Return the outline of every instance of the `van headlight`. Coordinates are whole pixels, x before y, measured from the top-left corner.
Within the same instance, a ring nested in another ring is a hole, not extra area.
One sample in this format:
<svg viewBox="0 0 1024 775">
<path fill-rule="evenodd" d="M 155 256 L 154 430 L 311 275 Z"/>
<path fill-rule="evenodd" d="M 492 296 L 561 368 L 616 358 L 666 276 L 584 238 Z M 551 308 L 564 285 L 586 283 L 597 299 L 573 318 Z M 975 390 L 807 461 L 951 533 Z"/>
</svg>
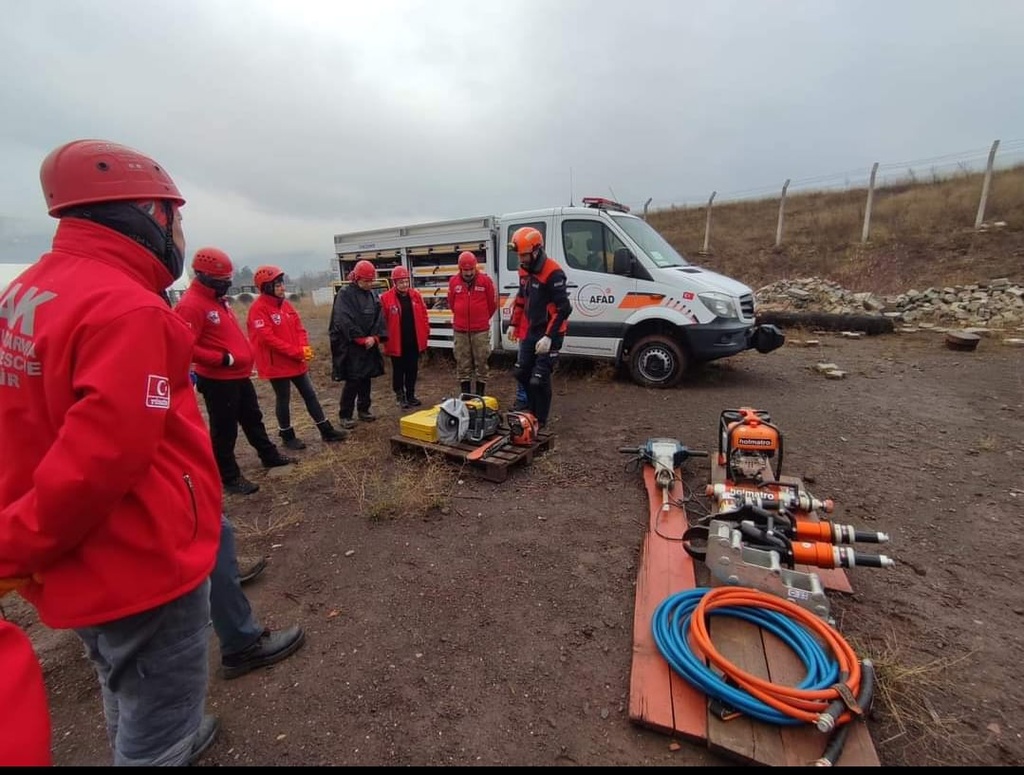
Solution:
<svg viewBox="0 0 1024 775">
<path fill-rule="evenodd" d="M 734 299 L 725 294 L 712 292 L 698 294 L 698 297 L 709 310 L 718 317 L 728 319 L 735 319 L 739 317 Z"/>
</svg>

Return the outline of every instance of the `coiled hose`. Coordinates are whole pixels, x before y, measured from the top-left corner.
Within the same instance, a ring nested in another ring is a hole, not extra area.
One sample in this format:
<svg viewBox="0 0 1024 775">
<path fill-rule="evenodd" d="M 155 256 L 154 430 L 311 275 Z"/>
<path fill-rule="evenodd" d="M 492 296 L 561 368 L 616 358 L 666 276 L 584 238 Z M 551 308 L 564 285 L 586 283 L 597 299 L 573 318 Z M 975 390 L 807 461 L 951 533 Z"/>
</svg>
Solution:
<svg viewBox="0 0 1024 775">
<path fill-rule="evenodd" d="M 862 666 L 853 650 L 843 637 L 825 621 L 788 600 L 749 588 L 728 586 L 715 588 L 698 588 L 678 593 L 666 598 L 656 609 L 652 621 L 654 639 L 663 657 L 680 676 L 712 698 L 753 718 L 776 725 L 814 724 L 823 733 L 852 720 L 851 705 L 859 712 L 870 702 L 871 686 L 870 673 L 861 694 Z M 711 615 L 732 616 L 752 623 L 775 635 L 794 651 L 806 668 L 806 677 L 795 687 L 776 684 L 738 668 L 720 654 L 711 640 L 708 628 Z"/>
</svg>

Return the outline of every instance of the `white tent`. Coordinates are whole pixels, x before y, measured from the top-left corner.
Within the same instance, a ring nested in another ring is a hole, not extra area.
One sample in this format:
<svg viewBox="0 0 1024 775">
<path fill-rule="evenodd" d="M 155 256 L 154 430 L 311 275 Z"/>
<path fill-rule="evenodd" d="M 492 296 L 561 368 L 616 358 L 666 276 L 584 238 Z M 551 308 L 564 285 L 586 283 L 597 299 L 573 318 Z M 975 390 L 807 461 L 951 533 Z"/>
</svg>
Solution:
<svg viewBox="0 0 1024 775">
<path fill-rule="evenodd" d="M 22 272 L 28 268 L 32 264 L 16 264 L 0 263 L 0 291 L 5 290 L 10 283 Z"/>
</svg>

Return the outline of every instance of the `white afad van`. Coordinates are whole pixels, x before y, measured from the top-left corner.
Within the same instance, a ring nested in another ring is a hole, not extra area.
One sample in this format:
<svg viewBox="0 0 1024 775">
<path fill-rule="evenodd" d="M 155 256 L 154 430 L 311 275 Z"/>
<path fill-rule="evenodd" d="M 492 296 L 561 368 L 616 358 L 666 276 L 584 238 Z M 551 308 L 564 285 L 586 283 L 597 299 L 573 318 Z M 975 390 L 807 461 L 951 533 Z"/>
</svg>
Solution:
<svg viewBox="0 0 1024 775">
<path fill-rule="evenodd" d="M 389 284 L 390 271 L 399 264 L 408 268 L 429 309 L 431 347 L 452 348 L 451 314 L 447 309 L 446 296 L 449 278 L 458 272 L 457 257 L 464 249 L 475 252 L 481 269 L 492 276 L 500 296 L 500 315 L 496 315 L 492 332 L 492 348 L 514 353 L 518 346 L 509 341 L 507 331 L 514 297 L 519 287 L 518 257 L 508 244 L 513 233 L 524 225 L 538 229 L 544 237 L 545 252 L 563 267 L 573 309 L 561 353 L 565 355 L 595 357 L 626 365 L 634 382 L 647 387 L 664 388 L 676 385 L 689 365 L 723 358 L 751 349 L 765 354 L 784 344 L 783 333 L 773 325 L 756 325 L 753 290 L 740 282 L 688 263 L 648 222 L 630 213 L 627 207 L 603 198 L 584 198 L 583 206 L 553 208 L 335 235 L 334 239 L 339 288 L 357 261 L 367 259 L 377 266 L 381 286 Z"/>
</svg>

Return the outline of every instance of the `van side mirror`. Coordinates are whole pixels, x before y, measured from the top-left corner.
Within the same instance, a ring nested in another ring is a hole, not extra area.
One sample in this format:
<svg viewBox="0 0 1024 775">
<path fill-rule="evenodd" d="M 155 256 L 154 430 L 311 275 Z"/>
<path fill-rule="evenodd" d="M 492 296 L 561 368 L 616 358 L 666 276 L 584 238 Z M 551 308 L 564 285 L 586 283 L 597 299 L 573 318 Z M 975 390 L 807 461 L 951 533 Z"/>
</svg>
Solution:
<svg viewBox="0 0 1024 775">
<path fill-rule="evenodd" d="M 636 258 L 630 249 L 624 247 L 616 250 L 613 256 L 613 275 L 632 276 L 636 260 Z"/>
</svg>

